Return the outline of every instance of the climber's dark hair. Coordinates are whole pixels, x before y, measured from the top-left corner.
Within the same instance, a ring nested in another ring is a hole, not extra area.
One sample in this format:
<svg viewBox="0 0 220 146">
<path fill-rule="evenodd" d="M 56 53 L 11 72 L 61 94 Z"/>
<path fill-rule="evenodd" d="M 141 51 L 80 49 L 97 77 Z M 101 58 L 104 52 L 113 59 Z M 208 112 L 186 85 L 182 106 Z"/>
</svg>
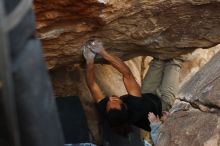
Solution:
<svg viewBox="0 0 220 146">
<path fill-rule="evenodd" d="M 121 104 L 121 109 L 110 109 L 107 113 L 108 123 L 109 121 L 110 126 L 113 131 L 114 132 L 124 137 L 128 136 L 129 133 L 132 132 L 132 129 L 129 123 L 128 124 L 129 118 L 128 111 L 125 105 L 123 104 Z"/>
</svg>

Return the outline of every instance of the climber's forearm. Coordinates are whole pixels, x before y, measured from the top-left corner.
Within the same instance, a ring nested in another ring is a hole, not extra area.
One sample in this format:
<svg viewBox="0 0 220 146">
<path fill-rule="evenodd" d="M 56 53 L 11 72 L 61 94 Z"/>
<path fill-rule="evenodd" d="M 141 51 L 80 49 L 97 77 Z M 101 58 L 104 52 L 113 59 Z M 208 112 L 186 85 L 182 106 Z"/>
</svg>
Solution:
<svg viewBox="0 0 220 146">
<path fill-rule="evenodd" d="M 96 82 L 94 78 L 94 74 L 93 67 L 94 69 L 94 64 L 90 62 L 87 62 L 86 73 L 86 82 L 89 89 L 92 95 L 92 96 L 96 102 L 99 102 L 102 98 L 103 100 L 104 96 L 101 90 Z"/>
<path fill-rule="evenodd" d="M 113 66 L 114 67 L 124 76 L 126 77 L 127 76 L 133 75 L 132 74 L 130 70 L 126 64 L 119 58 L 116 56 L 114 56 L 110 54 L 104 49 L 103 48 L 103 52 L 102 50 L 99 54 L 106 60 L 110 62 Z"/>
<path fill-rule="evenodd" d="M 103 58 L 111 63 L 113 67 L 117 69 L 123 76 L 123 81 L 126 89 L 129 95 L 130 93 L 131 95 L 141 97 L 141 92 L 140 87 L 136 81 L 133 75 L 127 65 L 119 58 L 108 53 L 103 46 L 102 42 L 97 40 L 90 42 L 89 46 L 92 51 L 102 56 Z"/>
<path fill-rule="evenodd" d="M 121 73 L 122 73 L 123 77 L 123 81 L 126 89 L 128 93 L 129 94 L 135 96 L 141 97 L 141 91 L 140 87 L 136 81 L 132 73 L 126 64 L 119 58 L 110 54 L 103 49 L 99 54 L 105 59 L 110 62 L 113 66 L 114 67 Z"/>
<path fill-rule="evenodd" d="M 86 70 L 86 81 L 89 88 L 93 83 L 94 85 L 95 80 L 94 79 L 94 73 L 93 69 L 94 67 L 93 63 L 87 63 Z"/>
</svg>

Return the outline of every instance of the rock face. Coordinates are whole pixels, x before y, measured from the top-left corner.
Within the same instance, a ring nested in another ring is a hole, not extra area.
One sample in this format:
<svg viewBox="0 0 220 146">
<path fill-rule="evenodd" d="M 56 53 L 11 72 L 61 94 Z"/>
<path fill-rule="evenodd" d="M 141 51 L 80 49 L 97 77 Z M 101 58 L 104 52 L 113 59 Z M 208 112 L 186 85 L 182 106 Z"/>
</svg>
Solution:
<svg viewBox="0 0 220 146">
<path fill-rule="evenodd" d="M 220 65 L 219 67 L 220 59 L 220 52 L 218 52 L 213 58 L 182 87 L 179 93 L 179 99 L 171 110 L 172 114 L 164 124 L 160 130 L 158 142 L 158 146 L 163 146 L 167 145 L 172 146 L 180 145 L 207 146 L 219 146 L 220 142 L 220 115 L 219 117 L 220 109 L 220 96 L 219 92 L 220 84 L 219 86 L 220 80 Z"/>
<path fill-rule="evenodd" d="M 187 111 L 180 111 L 173 114 L 167 120 L 163 126 L 162 126 L 158 137 L 158 141 L 157 145 L 160 146 L 219 146 L 220 140 L 220 126 L 219 128 L 220 122 L 220 118 L 218 114 L 208 113 L 204 113 L 200 111 L 196 110 L 189 110 Z"/>
<path fill-rule="evenodd" d="M 198 49 L 191 53 L 187 56 L 188 58 L 183 64 L 181 72 L 180 83 L 181 83 L 180 86 L 181 86 L 187 81 L 201 68 L 217 53 L 220 49 L 220 45 L 217 45 L 217 46 L 207 49 Z"/>
<path fill-rule="evenodd" d="M 81 63 L 83 60 L 81 47 L 85 41 L 93 37 L 100 38 L 104 43 L 105 47 L 109 49 L 111 52 L 125 60 L 140 55 L 149 55 L 163 59 L 170 58 L 193 50 L 200 47 L 205 48 L 213 46 L 220 43 L 220 18 L 220 4 L 219 0 L 182 0 L 178 1 L 158 0 L 88 0 L 64 0 L 60 1 L 46 0 L 35 0 L 34 4 L 37 20 L 37 30 L 39 38 L 42 39 L 46 60 L 50 69 L 77 63 Z"/>
<path fill-rule="evenodd" d="M 209 108 L 220 108 L 220 100 L 219 93 L 218 91 L 220 86 L 219 83 L 220 79 L 219 81 L 220 74 L 219 73 L 220 69 L 219 65 L 220 61 L 220 53 L 217 53 L 212 60 L 202 68 L 190 81 L 186 83 L 180 91 L 179 97 L 181 100 L 188 101 L 195 104 L 196 106 L 196 103 L 205 105 Z"/>
</svg>

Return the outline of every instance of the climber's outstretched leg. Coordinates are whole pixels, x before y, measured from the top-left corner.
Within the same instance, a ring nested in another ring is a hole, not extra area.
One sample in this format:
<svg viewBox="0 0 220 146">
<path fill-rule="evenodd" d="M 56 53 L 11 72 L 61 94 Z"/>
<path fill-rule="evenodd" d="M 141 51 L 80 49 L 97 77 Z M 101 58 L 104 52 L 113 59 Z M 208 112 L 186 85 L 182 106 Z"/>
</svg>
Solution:
<svg viewBox="0 0 220 146">
<path fill-rule="evenodd" d="M 175 100 L 175 99 L 179 86 L 180 71 L 183 60 L 179 59 L 180 58 L 174 58 L 176 59 L 171 59 L 166 61 L 164 69 L 164 72 L 161 84 L 159 88 L 157 90 L 157 94 L 160 98 L 161 96 L 162 106 L 162 110 L 168 111 L 172 106 Z"/>
<path fill-rule="evenodd" d="M 158 95 L 161 99 L 162 105 L 162 109 L 166 111 L 168 111 L 172 106 L 175 100 L 175 97 L 177 93 L 179 84 L 180 72 L 181 67 L 183 60 L 181 57 L 177 57 L 179 58 L 176 58 L 164 61 L 164 60 L 153 59 L 149 64 L 149 68 L 144 78 L 142 85 L 142 93 L 152 93 Z"/>
<path fill-rule="evenodd" d="M 158 89 L 160 85 L 162 80 L 164 67 L 165 63 L 166 62 L 157 59 L 153 59 L 149 64 L 149 68 L 145 76 L 141 87 L 142 93 L 151 93 L 156 94 L 157 87 Z"/>
<path fill-rule="evenodd" d="M 142 83 L 141 89 L 142 91 L 142 93 L 149 93 L 156 94 L 156 90 L 160 87 L 163 76 L 163 73 L 165 65 L 165 61 L 164 61 L 157 59 L 154 58 L 149 64 L 149 67 L 147 72 Z M 146 131 L 141 131 L 141 137 L 144 139 L 149 139 L 146 136 Z"/>
</svg>

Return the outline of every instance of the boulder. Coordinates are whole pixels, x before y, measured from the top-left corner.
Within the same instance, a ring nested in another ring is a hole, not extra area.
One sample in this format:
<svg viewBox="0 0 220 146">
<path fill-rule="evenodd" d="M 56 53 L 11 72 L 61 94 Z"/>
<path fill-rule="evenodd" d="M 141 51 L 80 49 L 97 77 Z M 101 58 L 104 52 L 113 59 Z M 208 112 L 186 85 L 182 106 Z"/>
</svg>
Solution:
<svg viewBox="0 0 220 146">
<path fill-rule="evenodd" d="M 81 47 L 87 40 L 95 37 L 101 39 L 106 47 L 112 53 L 126 60 L 139 55 L 148 55 L 163 59 L 171 58 L 191 51 L 197 48 L 208 48 L 220 43 L 220 16 L 220 4 L 219 0 L 181 0 L 177 1 L 159 0 L 86 0 L 63 0 L 59 1 L 49 0 L 34 0 L 34 8 L 36 13 L 37 23 L 36 29 L 38 36 L 42 41 L 46 60 L 50 69 L 83 62 L 82 51 Z"/>
<path fill-rule="evenodd" d="M 218 114 L 216 114 L 205 112 L 205 113 L 198 110 L 192 109 L 191 110 L 185 111 L 181 111 L 173 113 L 161 127 L 160 132 L 158 136 L 158 141 L 157 146 L 219 146 L 220 138 L 220 126 L 219 128 L 220 122 L 220 118 Z"/>
<path fill-rule="evenodd" d="M 220 115 L 219 117 L 220 109 L 220 100 L 219 96 L 220 80 L 220 73 L 219 75 L 220 67 L 219 65 L 220 61 L 220 52 L 218 52 L 213 58 L 192 77 L 189 81 L 184 84 L 180 90 L 178 95 L 179 101 L 177 101 L 171 110 L 171 114 L 160 129 L 158 140 L 158 146 L 167 146 L 165 145 L 174 146 L 178 145 L 185 146 L 189 145 L 196 146 L 219 146 L 220 140 Z"/>
</svg>

